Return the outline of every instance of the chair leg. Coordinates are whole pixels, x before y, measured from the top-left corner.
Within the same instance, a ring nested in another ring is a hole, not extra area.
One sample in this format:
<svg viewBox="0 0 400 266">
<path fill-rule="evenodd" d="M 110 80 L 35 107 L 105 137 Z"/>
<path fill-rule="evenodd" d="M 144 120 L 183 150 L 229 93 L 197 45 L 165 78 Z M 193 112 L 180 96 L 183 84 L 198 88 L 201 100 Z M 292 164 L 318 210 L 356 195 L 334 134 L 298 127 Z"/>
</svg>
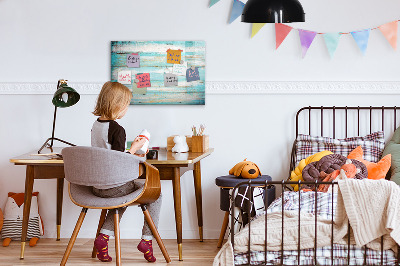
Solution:
<svg viewBox="0 0 400 266">
<path fill-rule="evenodd" d="M 118 209 L 115 209 L 114 220 L 114 225 L 115 243 L 116 261 L 116 265 L 119 266 L 121 265 L 121 254 L 120 239 L 120 235 L 119 218 L 119 214 Z"/>
<path fill-rule="evenodd" d="M 156 227 L 152 219 L 150 214 L 145 205 L 140 205 L 144 214 L 145 219 L 149 226 L 151 230 L 153 235 L 155 238 L 164 257 L 167 263 L 170 263 L 171 261 L 171 260 L 167 251 L 164 245 Z"/>
<path fill-rule="evenodd" d="M 60 265 L 63 266 L 65 265 L 67 261 L 73 247 L 73 246 L 78 234 L 84 219 L 87 212 L 87 208 L 82 208 L 82 210 L 77 222 L 74 230 L 71 237 L 65 252 L 61 262 Z"/>
<path fill-rule="evenodd" d="M 226 211 L 225 214 L 221 229 L 219 240 L 217 246 L 217 248 L 221 248 L 223 240 L 224 240 L 224 238 L 228 224 L 229 220 L 229 211 Z"/>
<path fill-rule="evenodd" d="M 96 236 L 95 240 L 97 238 L 103 225 L 105 221 L 105 218 L 107 213 L 107 209 L 102 209 L 102 211 L 100 217 L 97 231 Z M 97 252 L 97 251 L 94 245 L 93 244 L 92 257 L 92 258 L 96 258 Z"/>
</svg>

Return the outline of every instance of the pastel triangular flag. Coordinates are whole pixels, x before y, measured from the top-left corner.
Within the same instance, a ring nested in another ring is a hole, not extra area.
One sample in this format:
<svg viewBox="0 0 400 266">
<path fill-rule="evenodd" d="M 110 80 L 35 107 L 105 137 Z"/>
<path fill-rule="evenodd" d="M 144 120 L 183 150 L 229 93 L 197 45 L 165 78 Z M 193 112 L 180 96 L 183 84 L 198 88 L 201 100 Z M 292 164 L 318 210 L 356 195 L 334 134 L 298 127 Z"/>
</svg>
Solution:
<svg viewBox="0 0 400 266">
<path fill-rule="evenodd" d="M 239 17 L 242 13 L 243 9 L 245 5 L 244 3 L 238 0 L 234 0 L 233 3 L 231 14 L 230 18 L 229 23 L 231 23 Z"/>
<path fill-rule="evenodd" d="M 397 37 L 398 25 L 398 21 L 392 21 L 394 22 L 387 23 L 378 27 L 383 34 L 394 49 L 396 50 L 397 46 Z"/>
<path fill-rule="evenodd" d="M 275 23 L 276 41 L 276 49 L 278 49 L 278 48 L 290 32 L 292 29 L 293 28 L 284 24 L 279 23 Z"/>
<path fill-rule="evenodd" d="M 331 58 L 332 58 L 337 48 L 341 34 L 339 33 L 325 33 L 323 35 L 325 42 L 326 45 Z"/>
<path fill-rule="evenodd" d="M 266 23 L 253 23 L 252 26 L 252 31 L 251 38 L 253 38 Z"/>
<path fill-rule="evenodd" d="M 315 37 L 317 33 L 317 32 L 310 31 L 299 29 L 300 43 L 301 41 L 302 51 L 302 57 L 304 58 L 307 52 Z"/>
<path fill-rule="evenodd" d="M 210 0 L 209 7 L 211 7 L 215 4 L 221 0 Z"/>
<path fill-rule="evenodd" d="M 352 35 L 357 44 L 361 51 L 363 55 L 365 54 L 368 44 L 369 37 L 370 33 L 370 29 L 365 29 L 367 30 L 357 31 L 351 32 Z"/>
</svg>

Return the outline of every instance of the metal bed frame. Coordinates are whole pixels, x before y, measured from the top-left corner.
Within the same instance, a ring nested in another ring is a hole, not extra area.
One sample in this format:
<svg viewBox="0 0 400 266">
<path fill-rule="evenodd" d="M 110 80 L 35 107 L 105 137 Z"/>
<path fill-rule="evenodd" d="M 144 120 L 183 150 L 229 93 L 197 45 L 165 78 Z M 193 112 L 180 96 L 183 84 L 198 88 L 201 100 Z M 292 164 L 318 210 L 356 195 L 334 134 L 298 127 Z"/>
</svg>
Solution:
<svg viewBox="0 0 400 266">
<path fill-rule="evenodd" d="M 313 110 L 319 111 L 320 119 L 320 136 L 324 136 L 324 110 L 331 110 L 332 116 L 333 139 L 336 137 L 336 112 L 344 112 L 344 121 L 340 121 L 344 123 L 345 137 L 348 137 L 349 113 L 356 112 L 357 118 L 357 136 L 360 136 L 360 112 L 369 112 L 369 130 L 372 134 L 373 116 L 376 112 L 381 112 L 381 130 L 384 131 L 385 127 L 385 115 L 386 111 L 393 112 L 393 130 L 396 129 L 397 112 L 400 108 L 396 107 L 371 107 L 373 106 L 365 107 L 347 107 L 338 107 L 334 106 L 330 107 L 302 107 L 296 114 L 296 139 L 299 134 L 299 126 L 300 114 L 304 111 L 308 111 L 308 134 L 311 135 L 312 128 L 311 123 L 311 114 Z M 317 181 L 313 182 L 295 181 L 254 181 L 250 180 L 236 185 L 231 194 L 235 195 L 236 190 L 240 187 L 247 186 L 263 188 L 265 192 L 266 198 L 268 198 L 268 187 L 272 185 L 281 186 L 282 194 L 287 190 L 291 190 L 288 185 L 297 184 L 300 188 L 300 184 L 315 185 L 314 191 L 317 192 L 318 186 L 326 184 L 332 185 L 332 189 L 338 184 L 336 181 L 328 182 L 323 182 Z M 258 265 L 272 265 L 267 263 L 267 238 L 268 226 L 267 201 L 265 201 L 265 238 L 264 261 Z M 234 219 L 235 215 L 234 200 L 232 196 L 231 205 L 231 224 L 230 241 L 234 249 Z M 332 217 L 331 226 L 332 230 L 331 245 L 331 260 L 333 265 L 334 261 L 333 238 L 333 230 L 334 218 L 333 214 L 334 208 L 334 193 L 332 193 Z M 316 252 L 317 246 L 317 215 L 315 215 L 315 231 L 313 264 L 306 265 L 318 265 Z M 249 231 L 249 239 L 247 251 L 247 265 L 251 265 L 251 251 L 250 247 L 251 239 L 251 220 L 250 218 L 248 223 Z M 282 231 L 280 257 L 280 265 L 284 265 L 283 262 L 284 258 L 283 254 L 284 248 L 284 218 L 282 215 Z M 295 161 L 296 156 L 295 152 L 296 140 L 293 145 L 291 156 L 289 177 L 291 171 L 296 168 Z M 350 265 L 350 226 L 349 224 L 347 238 L 347 265 Z M 300 245 L 301 239 L 299 230 L 298 234 L 297 265 L 305 265 L 300 263 L 300 256 L 301 252 Z M 383 256 L 383 235 L 381 238 L 381 248 L 380 265 L 384 265 Z M 400 246 L 397 245 L 398 251 L 395 265 L 400 265 Z M 363 265 L 367 265 L 367 261 L 366 246 L 363 246 L 364 252 L 364 261 Z M 317 201 L 318 203 L 317 193 L 315 193 L 315 213 L 317 213 Z M 298 212 L 299 216 L 298 225 L 300 228 L 300 203 Z M 282 197 L 282 212 L 284 212 L 284 197 Z M 301 202 L 301 193 L 299 189 L 299 202 Z M 253 192 L 250 188 L 250 199 Z"/>
</svg>

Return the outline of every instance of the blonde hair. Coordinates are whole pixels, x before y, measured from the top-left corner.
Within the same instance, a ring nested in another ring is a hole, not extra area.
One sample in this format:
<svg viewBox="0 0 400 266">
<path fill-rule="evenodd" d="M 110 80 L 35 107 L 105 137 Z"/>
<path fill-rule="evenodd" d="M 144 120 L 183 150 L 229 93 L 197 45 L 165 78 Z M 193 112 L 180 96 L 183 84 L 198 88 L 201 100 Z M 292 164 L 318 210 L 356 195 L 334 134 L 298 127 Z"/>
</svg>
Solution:
<svg viewBox="0 0 400 266">
<path fill-rule="evenodd" d="M 109 81 L 104 84 L 98 96 L 95 108 L 93 114 L 97 116 L 102 116 L 108 119 L 113 120 L 117 119 L 119 114 L 132 99 L 132 94 L 130 90 L 125 86 L 118 82 L 113 82 Z"/>
</svg>

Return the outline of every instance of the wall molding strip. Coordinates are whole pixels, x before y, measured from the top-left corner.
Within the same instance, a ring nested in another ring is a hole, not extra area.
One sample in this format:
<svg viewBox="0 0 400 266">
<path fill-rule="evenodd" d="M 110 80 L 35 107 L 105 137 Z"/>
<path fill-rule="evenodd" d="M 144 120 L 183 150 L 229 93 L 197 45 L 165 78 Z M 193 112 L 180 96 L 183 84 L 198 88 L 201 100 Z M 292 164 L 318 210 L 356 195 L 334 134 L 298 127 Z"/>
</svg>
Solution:
<svg viewBox="0 0 400 266">
<path fill-rule="evenodd" d="M 215 95 L 224 94 L 400 94 L 400 81 L 322 81 L 274 81 L 270 82 L 266 81 L 249 82 L 241 81 L 211 81 L 206 83 L 206 93 Z M 31 83 L 25 82 L 20 83 L 16 82 L 11 83 L 0 83 L 0 94 L 6 95 L 31 94 L 35 95 L 46 94 L 53 94 L 57 83 L 35 82 Z M 81 94 L 86 95 L 97 95 L 101 88 L 103 82 L 72 82 L 68 84 L 75 89 Z"/>
</svg>

